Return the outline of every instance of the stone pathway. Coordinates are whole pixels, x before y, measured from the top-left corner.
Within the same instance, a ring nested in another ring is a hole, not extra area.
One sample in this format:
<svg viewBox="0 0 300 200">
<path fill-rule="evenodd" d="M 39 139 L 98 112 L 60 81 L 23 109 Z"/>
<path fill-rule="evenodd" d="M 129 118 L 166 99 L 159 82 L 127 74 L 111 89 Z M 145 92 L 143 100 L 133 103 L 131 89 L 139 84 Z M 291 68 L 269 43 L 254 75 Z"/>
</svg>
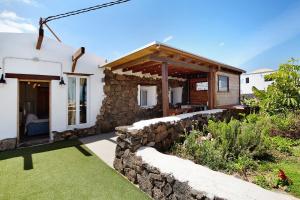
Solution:
<svg viewBox="0 0 300 200">
<path fill-rule="evenodd" d="M 117 137 L 113 131 L 112 133 L 100 134 L 92 136 L 81 138 L 80 141 L 93 152 L 102 160 L 108 165 L 113 168 L 113 162 L 115 157 L 116 139 Z"/>
</svg>

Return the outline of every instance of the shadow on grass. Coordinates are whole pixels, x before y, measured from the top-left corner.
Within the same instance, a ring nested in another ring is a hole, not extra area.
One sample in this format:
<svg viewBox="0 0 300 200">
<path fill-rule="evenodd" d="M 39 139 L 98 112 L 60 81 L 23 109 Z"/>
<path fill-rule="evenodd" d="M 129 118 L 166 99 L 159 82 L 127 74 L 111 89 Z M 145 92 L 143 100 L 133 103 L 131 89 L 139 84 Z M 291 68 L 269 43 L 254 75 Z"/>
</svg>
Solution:
<svg viewBox="0 0 300 200">
<path fill-rule="evenodd" d="M 0 153 L 0 161 L 17 157 L 23 157 L 24 161 L 24 167 L 23 165 L 24 170 L 29 170 L 33 169 L 33 165 L 32 156 L 33 154 L 46 152 L 65 148 L 74 147 L 85 156 L 92 156 L 92 154 L 81 146 L 82 144 L 80 141 L 76 140 L 70 140 L 68 141 L 63 141 L 50 144 L 43 145 L 32 147 L 28 147 L 9 151 L 3 152 Z"/>
</svg>

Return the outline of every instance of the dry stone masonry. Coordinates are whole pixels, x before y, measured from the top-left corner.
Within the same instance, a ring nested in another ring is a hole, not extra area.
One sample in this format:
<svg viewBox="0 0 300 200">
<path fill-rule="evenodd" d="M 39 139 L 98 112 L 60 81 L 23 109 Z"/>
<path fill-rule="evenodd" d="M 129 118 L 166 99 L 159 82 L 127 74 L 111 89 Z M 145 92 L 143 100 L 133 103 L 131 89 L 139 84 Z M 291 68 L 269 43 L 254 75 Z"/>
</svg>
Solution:
<svg viewBox="0 0 300 200">
<path fill-rule="evenodd" d="M 143 162 L 141 158 L 134 153 L 142 146 L 150 146 L 162 151 L 168 150 L 173 143 L 175 141 L 187 131 L 193 128 L 200 128 L 207 123 L 210 118 L 214 118 L 217 120 L 221 120 L 226 119 L 233 115 L 232 111 L 227 110 L 225 111 L 217 112 L 213 114 L 209 114 L 209 110 L 205 115 L 205 111 L 200 114 L 193 115 L 190 117 L 175 121 L 163 122 L 147 125 L 141 129 L 135 129 L 131 126 L 122 126 L 116 128 L 116 133 L 118 136 L 117 140 L 116 155 L 114 162 L 114 168 L 127 177 L 132 182 L 139 185 L 141 189 L 155 199 L 211 199 L 206 196 L 205 191 L 197 191 L 190 187 L 187 183 L 181 182 L 177 180 L 169 174 L 163 174 L 157 169 L 152 167 L 148 164 Z M 212 199 L 220 199 L 222 198 L 215 197 Z"/>
<path fill-rule="evenodd" d="M 16 148 L 16 138 L 10 138 L 6 139 L 0 140 L 0 151 L 2 151 L 14 149 Z"/>
<path fill-rule="evenodd" d="M 52 134 L 53 142 L 55 142 L 70 139 L 76 139 L 76 138 L 88 136 L 96 134 L 96 130 L 95 126 L 93 126 L 89 128 L 80 129 L 68 130 L 61 132 L 54 131 L 50 134 Z"/>
<path fill-rule="evenodd" d="M 113 131 L 115 127 L 120 126 L 131 124 L 134 122 L 144 119 L 147 119 L 162 116 L 161 79 L 157 79 L 141 77 L 129 75 L 124 75 L 112 73 L 109 69 L 104 70 L 105 76 L 105 80 L 104 92 L 106 96 L 102 103 L 102 106 L 100 110 L 100 114 L 97 118 L 97 128 L 98 132 L 108 132 Z M 157 105 L 152 108 L 145 109 L 140 107 L 137 102 L 138 92 L 138 85 L 153 85 L 157 86 Z M 175 80 L 170 80 L 169 83 L 171 87 L 182 86 L 183 82 Z"/>
</svg>

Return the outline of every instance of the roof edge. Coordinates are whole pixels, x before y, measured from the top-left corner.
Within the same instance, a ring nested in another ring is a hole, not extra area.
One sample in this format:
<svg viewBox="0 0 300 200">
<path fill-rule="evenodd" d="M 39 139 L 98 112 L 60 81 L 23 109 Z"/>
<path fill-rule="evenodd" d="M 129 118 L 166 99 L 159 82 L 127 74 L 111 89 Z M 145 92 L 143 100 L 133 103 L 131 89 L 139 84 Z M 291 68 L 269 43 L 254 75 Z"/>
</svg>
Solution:
<svg viewBox="0 0 300 200">
<path fill-rule="evenodd" d="M 183 52 L 183 53 L 193 55 L 191 56 L 200 57 L 198 58 L 208 61 L 206 62 L 211 62 L 226 68 L 229 69 L 243 73 L 247 72 L 246 71 L 237 67 L 226 64 L 215 60 L 204 57 L 194 53 L 189 52 L 179 48 L 174 47 L 158 41 L 154 41 L 152 42 L 147 44 L 130 52 L 123 55 L 101 66 L 101 68 L 105 67 L 123 58 L 131 55 L 138 52 L 151 47 L 152 46 L 156 45 L 157 46 L 163 46 L 166 48 L 167 48 Z"/>
</svg>

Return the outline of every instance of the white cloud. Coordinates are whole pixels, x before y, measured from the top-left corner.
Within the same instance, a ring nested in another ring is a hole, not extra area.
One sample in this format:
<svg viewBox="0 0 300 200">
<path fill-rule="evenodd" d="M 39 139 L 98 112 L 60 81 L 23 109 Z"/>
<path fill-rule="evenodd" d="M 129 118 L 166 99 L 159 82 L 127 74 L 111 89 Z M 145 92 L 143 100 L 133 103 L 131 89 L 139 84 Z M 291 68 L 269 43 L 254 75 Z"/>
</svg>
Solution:
<svg viewBox="0 0 300 200">
<path fill-rule="evenodd" d="M 227 57 L 226 62 L 236 66 L 242 65 L 246 63 L 257 56 L 270 49 L 289 40 L 290 39 L 300 34 L 300 19 L 299 21 L 300 13 L 300 4 L 298 3 L 290 9 L 284 11 L 281 15 L 269 22 L 265 24 L 258 30 L 252 34 L 247 36 L 243 38 L 243 42 L 232 52 Z"/>
<path fill-rule="evenodd" d="M 13 32 L 17 33 L 36 32 L 37 30 L 37 29 L 30 21 L 30 20 L 19 16 L 14 12 L 5 10 L 0 13 L 0 32 Z"/>
<path fill-rule="evenodd" d="M 26 4 L 26 5 L 35 6 L 35 7 L 39 6 L 39 3 L 35 0 L 0 0 L 0 2 L 2 2 L 7 4 L 14 3 L 14 2 Z"/>
<path fill-rule="evenodd" d="M 221 47 L 225 45 L 225 43 L 224 42 L 220 42 L 218 45 Z"/>
<path fill-rule="evenodd" d="M 164 38 L 163 42 L 165 43 L 173 39 L 174 37 L 171 35 L 169 36 L 165 38 Z"/>
</svg>

